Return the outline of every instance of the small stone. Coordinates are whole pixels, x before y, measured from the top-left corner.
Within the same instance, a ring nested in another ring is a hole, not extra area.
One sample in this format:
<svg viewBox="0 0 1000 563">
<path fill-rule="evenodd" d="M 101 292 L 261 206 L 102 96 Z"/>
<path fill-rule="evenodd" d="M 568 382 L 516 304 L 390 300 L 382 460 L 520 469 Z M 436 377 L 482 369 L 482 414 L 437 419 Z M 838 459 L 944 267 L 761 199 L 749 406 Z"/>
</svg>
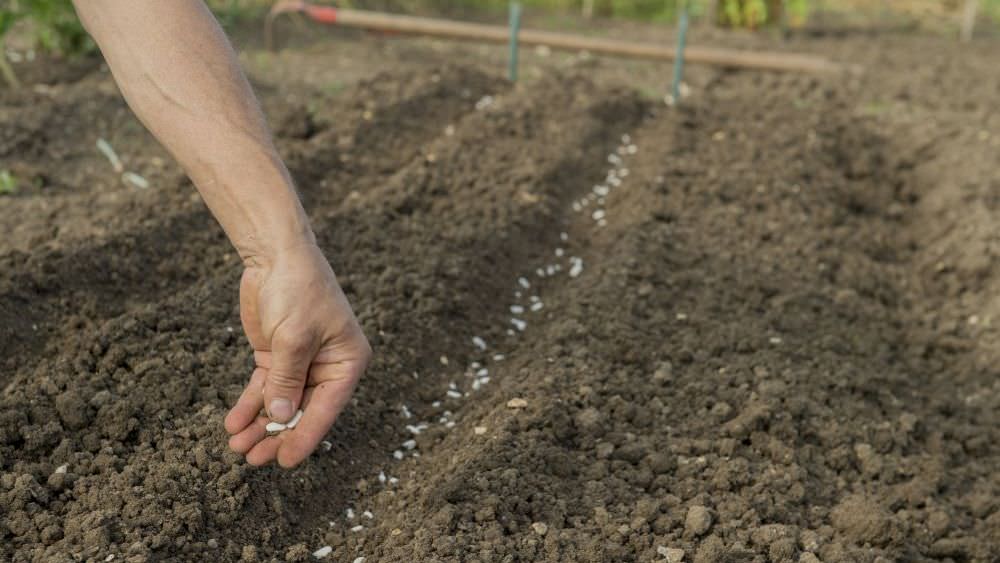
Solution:
<svg viewBox="0 0 1000 563">
<path fill-rule="evenodd" d="M 663 556 L 668 563 L 680 563 L 683 561 L 685 554 L 685 550 L 678 548 L 668 548 L 664 546 L 657 547 L 657 553 Z"/>
<path fill-rule="evenodd" d="M 548 530 L 548 526 L 544 523 L 540 522 L 536 522 L 531 525 L 536 534 L 541 536 L 545 536 Z"/>
<path fill-rule="evenodd" d="M 513 409 L 520 409 L 525 408 L 529 405 L 526 400 L 522 398 L 514 398 L 509 400 L 506 404 L 507 407 Z"/>
<path fill-rule="evenodd" d="M 706 506 L 696 505 L 689 508 L 685 521 L 685 528 L 684 533 L 685 537 L 696 537 L 702 535 L 708 531 L 712 523 L 712 515 Z"/>
<path fill-rule="evenodd" d="M 671 362 L 667 361 L 662 361 L 657 367 L 652 378 L 655 383 L 663 384 L 670 381 L 673 377 L 673 367 Z"/>
</svg>

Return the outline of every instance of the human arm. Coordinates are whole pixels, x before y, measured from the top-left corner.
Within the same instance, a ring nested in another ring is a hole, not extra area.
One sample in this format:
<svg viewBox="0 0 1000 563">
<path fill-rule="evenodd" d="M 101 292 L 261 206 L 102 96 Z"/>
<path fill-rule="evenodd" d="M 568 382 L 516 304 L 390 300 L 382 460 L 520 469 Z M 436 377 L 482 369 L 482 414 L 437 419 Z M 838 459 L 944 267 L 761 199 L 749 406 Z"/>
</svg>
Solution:
<svg viewBox="0 0 1000 563">
<path fill-rule="evenodd" d="M 101 49 L 120 88 L 134 113 L 183 166 L 243 260 L 244 270 L 240 288 L 241 319 L 258 364 L 245 391 L 224 422 L 233 448 L 246 456 L 250 463 L 263 464 L 275 459 L 285 467 L 297 465 L 315 448 L 346 404 L 372 353 L 330 266 L 319 248 L 288 172 L 276 150 L 258 104 L 220 27 L 201 0 L 74 0 L 78 15 Z M 256 416 L 266 404 L 270 418 L 281 423 L 290 419 L 299 407 L 306 413 L 297 427 L 276 436 L 265 436 L 266 417 Z"/>
</svg>

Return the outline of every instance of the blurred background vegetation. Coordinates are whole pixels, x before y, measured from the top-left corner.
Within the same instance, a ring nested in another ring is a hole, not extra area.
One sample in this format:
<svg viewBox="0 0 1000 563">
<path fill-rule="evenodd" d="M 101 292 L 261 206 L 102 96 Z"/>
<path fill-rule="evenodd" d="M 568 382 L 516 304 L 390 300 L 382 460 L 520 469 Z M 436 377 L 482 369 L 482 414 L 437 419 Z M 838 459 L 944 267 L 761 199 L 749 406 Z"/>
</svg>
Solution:
<svg viewBox="0 0 1000 563">
<path fill-rule="evenodd" d="M 792 28 L 811 26 L 849 27 L 854 26 L 924 29 L 950 33 L 957 31 L 966 0 L 686 0 L 689 12 L 695 24 L 708 24 L 722 27 L 756 29 L 773 27 Z M 14 78 L 9 61 L 17 59 L 22 51 L 39 51 L 63 56 L 91 52 L 95 47 L 75 17 L 70 0 L 0 0 L 0 45 L 5 56 L 0 56 L 0 73 L 10 82 Z M 676 19 L 682 0 L 520 0 L 528 14 L 600 19 L 613 18 L 669 23 Z M 313 0 L 317 3 L 338 5 L 342 7 L 474 19 L 503 19 L 509 0 Z M 225 26 L 232 27 L 261 18 L 275 0 L 206 0 Z M 979 13 L 980 33 L 996 34 L 1000 17 L 1000 0 L 978 0 Z"/>
</svg>

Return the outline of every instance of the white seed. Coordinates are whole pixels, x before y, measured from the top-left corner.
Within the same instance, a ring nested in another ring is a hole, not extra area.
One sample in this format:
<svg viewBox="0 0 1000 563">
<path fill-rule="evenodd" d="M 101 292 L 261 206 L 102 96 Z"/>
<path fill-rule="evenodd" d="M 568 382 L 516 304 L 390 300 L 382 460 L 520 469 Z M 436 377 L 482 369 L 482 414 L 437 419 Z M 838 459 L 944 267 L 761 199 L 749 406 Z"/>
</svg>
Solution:
<svg viewBox="0 0 1000 563">
<path fill-rule="evenodd" d="M 769 340 L 771 344 L 778 345 L 782 343 L 784 341 L 779 337 L 771 337 Z"/>
<path fill-rule="evenodd" d="M 463 395 L 459 392 L 454 390 L 448 390 L 447 393 L 448 397 L 455 398 L 461 398 L 462 396 Z"/>
<path fill-rule="evenodd" d="M 300 408 L 295 415 L 285 426 L 289 429 L 294 429 L 295 427 L 301 419 L 304 413 Z"/>
<path fill-rule="evenodd" d="M 605 211 L 602 209 L 596 209 L 592 214 L 592 218 L 596 221 L 601 219 L 605 217 Z"/>
<path fill-rule="evenodd" d="M 446 429 L 447 428 L 449 428 L 449 429 L 454 427 L 456 423 L 454 421 L 450 421 L 445 424 Z"/>
<path fill-rule="evenodd" d="M 401 409 L 403 417 L 407 419 L 411 418 L 412 414 L 406 405 L 401 405 Z"/>
<path fill-rule="evenodd" d="M 124 168 L 120 159 L 117 154 L 108 142 L 102 138 L 99 138 L 96 143 L 97 148 L 109 161 L 114 169 L 118 173 L 123 173 Z"/>
<path fill-rule="evenodd" d="M 482 435 L 486 433 L 487 432 L 487 428 L 482 426 L 477 426 L 475 427 L 474 428 L 474 434 L 477 435 Z"/>
<path fill-rule="evenodd" d="M 476 372 L 476 377 L 484 377 L 488 375 L 489 374 L 489 370 L 487 368 L 483 368 Z"/>
<path fill-rule="evenodd" d="M 605 185 L 597 185 L 592 191 L 599 196 L 607 196 L 610 191 L 609 187 Z"/>
<path fill-rule="evenodd" d="M 472 370 L 478 369 L 482 366 L 481 365 L 479 362 L 475 361 L 470 364 L 470 369 L 474 369 Z"/>
<path fill-rule="evenodd" d="M 373 513 L 370 511 L 367 510 L 363 512 L 363 515 L 364 517 L 369 519 L 373 519 L 374 517 Z"/>
<path fill-rule="evenodd" d="M 534 312 L 540 311 L 543 307 L 544 306 L 542 302 L 538 302 L 531 305 L 531 310 Z"/>
<path fill-rule="evenodd" d="M 573 262 L 568 275 L 572 278 L 576 278 L 582 273 L 583 267 L 583 263 L 582 259 L 577 258 Z"/>
<path fill-rule="evenodd" d="M 411 434 L 416 435 L 420 434 L 422 430 L 419 426 L 407 425 L 406 428 Z"/>
<path fill-rule="evenodd" d="M 386 475 L 385 475 L 384 471 L 380 471 L 379 476 L 378 474 L 378 479 L 381 484 L 385 484 L 387 479 Z"/>
<path fill-rule="evenodd" d="M 564 254 L 564 250 L 561 248 L 556 248 L 554 253 L 556 257 L 562 257 Z"/>
<path fill-rule="evenodd" d="M 286 425 L 281 423 L 275 422 L 270 422 L 265 426 L 266 432 L 280 432 L 286 430 Z"/>
<path fill-rule="evenodd" d="M 390 477 L 388 481 L 390 485 L 394 485 L 398 484 L 399 480 L 398 478 L 394 477 Z"/>
<path fill-rule="evenodd" d="M 474 345 L 481 350 L 485 350 L 487 347 L 486 343 L 480 336 L 475 336 L 471 339 Z"/>
<path fill-rule="evenodd" d="M 535 295 L 530 296 L 530 300 L 532 303 L 536 303 L 540 302 L 540 300 L 539 296 Z"/>
<path fill-rule="evenodd" d="M 362 556 L 363 557 L 358 557 L 353 560 L 353 563 L 364 563 L 366 559 L 366 558 Z"/>
<path fill-rule="evenodd" d="M 629 144 L 626 149 L 628 154 L 632 155 L 637 153 L 638 149 L 638 147 L 634 144 Z"/>
<path fill-rule="evenodd" d="M 506 357 L 502 354 L 496 354 L 493 356 L 493 360 L 499 362 L 499 361 L 503 361 L 505 358 Z"/>
<path fill-rule="evenodd" d="M 551 276 L 555 274 L 557 270 L 556 266 L 551 264 L 546 266 L 546 275 Z"/>
<path fill-rule="evenodd" d="M 411 439 L 406 441 L 401 445 L 406 449 L 409 450 L 412 450 L 416 448 L 417 444 L 415 440 Z"/>
<path fill-rule="evenodd" d="M 527 325 L 526 321 L 516 318 L 511 318 L 511 322 L 518 331 L 524 331 Z"/>
<path fill-rule="evenodd" d="M 443 365 L 447 366 L 449 363 L 449 361 L 447 357 L 445 356 L 441 356 L 440 361 L 442 364 Z"/>
<path fill-rule="evenodd" d="M 58 474 L 63 474 L 67 473 L 68 469 L 68 465 L 64 464 L 55 469 L 55 473 Z"/>
<path fill-rule="evenodd" d="M 353 519 L 355 517 L 355 513 L 353 509 L 348 507 L 345 511 L 345 517 L 349 520 Z"/>
<path fill-rule="evenodd" d="M 432 407 L 435 408 L 439 408 L 441 405 L 441 401 L 435 401 L 433 402 L 432 403 Z"/>
<path fill-rule="evenodd" d="M 521 276 L 518 280 L 518 284 L 523 288 L 528 290 L 531 286 L 530 282 L 525 278 Z"/>
<path fill-rule="evenodd" d="M 150 187 L 150 183 L 142 176 L 138 174 L 131 172 L 124 172 L 122 175 L 122 180 L 127 183 L 131 184 L 136 187 L 142 189 L 146 189 Z"/>
<path fill-rule="evenodd" d="M 393 457 L 398 460 L 402 460 L 404 458 L 404 454 L 401 450 L 397 450 L 393 452 Z"/>
<path fill-rule="evenodd" d="M 330 451 L 332 448 L 332 443 L 328 441 L 324 440 L 321 443 L 321 445 L 325 451 Z"/>
<path fill-rule="evenodd" d="M 572 207 L 573 211 L 577 212 L 581 211 L 582 208 L 579 202 L 575 201 L 572 203 Z"/>
<path fill-rule="evenodd" d="M 561 232 L 560 235 L 560 239 L 563 241 L 567 241 L 568 239 L 568 234 L 565 232 Z"/>
<path fill-rule="evenodd" d="M 520 299 L 522 295 L 521 291 L 516 291 L 515 290 L 514 295 L 516 299 Z"/>
<path fill-rule="evenodd" d="M 621 139 L 623 144 L 628 144 L 632 141 L 630 135 L 626 133 L 622 135 Z"/>
<path fill-rule="evenodd" d="M 508 336 L 514 336 L 517 334 L 511 329 L 509 329 L 505 332 L 507 332 Z"/>
<path fill-rule="evenodd" d="M 545 277 L 545 272 L 542 268 L 538 268 L 535 272 L 538 277 Z"/>
<path fill-rule="evenodd" d="M 514 409 L 527 408 L 528 404 L 526 400 L 522 398 L 512 398 L 506 403 L 506 407 Z"/>
<path fill-rule="evenodd" d="M 365 526 L 361 525 L 357 525 L 351 528 L 352 533 L 353 532 L 359 532 L 363 530 Z"/>
</svg>

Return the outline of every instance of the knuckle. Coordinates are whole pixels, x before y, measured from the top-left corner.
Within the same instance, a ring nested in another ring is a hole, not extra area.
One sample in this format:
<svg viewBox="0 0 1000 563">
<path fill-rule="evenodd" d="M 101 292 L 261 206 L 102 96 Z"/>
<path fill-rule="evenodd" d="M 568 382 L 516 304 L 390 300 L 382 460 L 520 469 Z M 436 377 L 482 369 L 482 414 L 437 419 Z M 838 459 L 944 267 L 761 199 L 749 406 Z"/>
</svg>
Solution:
<svg viewBox="0 0 1000 563">
<path fill-rule="evenodd" d="M 290 371 L 280 370 L 272 370 L 268 378 L 268 385 L 270 386 L 284 389 L 289 388 L 298 388 L 302 386 L 304 378 L 304 374 L 298 374 Z"/>
<path fill-rule="evenodd" d="M 291 328 L 283 328 L 275 332 L 272 338 L 272 347 L 278 349 L 295 354 L 308 351 L 312 344 L 313 337 L 311 331 L 305 329 L 289 327 Z"/>
</svg>

